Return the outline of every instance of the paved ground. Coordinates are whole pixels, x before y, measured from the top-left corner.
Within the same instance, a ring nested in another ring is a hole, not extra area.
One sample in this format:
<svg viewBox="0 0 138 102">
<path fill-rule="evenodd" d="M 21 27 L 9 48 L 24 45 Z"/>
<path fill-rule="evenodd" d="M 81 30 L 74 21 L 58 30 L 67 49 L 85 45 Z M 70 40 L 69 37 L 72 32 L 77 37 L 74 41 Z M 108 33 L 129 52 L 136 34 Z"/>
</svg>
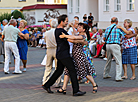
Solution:
<svg viewBox="0 0 138 102">
<path fill-rule="evenodd" d="M 28 59 L 27 72 L 26 72 L 22 74 L 15 75 L 11 74 L 14 69 L 13 57 L 12 60 L 11 58 L 12 63 L 10 66 L 10 74 L 6 75 L 3 72 L 3 64 L 0 64 L 0 102 L 131 102 L 138 102 L 138 79 L 131 81 L 133 80 L 125 80 L 122 82 L 115 82 L 115 63 L 113 60 L 112 65 L 112 66 L 110 74 L 112 77 L 111 79 L 104 79 L 102 78 L 103 70 L 104 67 L 106 62 L 101 59 L 94 59 L 94 63 L 97 74 L 97 78 L 95 78 L 96 81 L 99 86 L 98 91 L 98 93 L 94 94 L 92 92 L 92 85 L 90 84 L 80 84 L 80 89 L 83 91 L 87 91 L 87 95 L 80 97 L 73 97 L 72 94 L 72 89 L 70 85 L 68 86 L 67 91 L 67 95 L 65 95 L 59 94 L 55 92 L 54 94 L 49 94 L 44 90 L 41 87 L 41 81 L 43 76 L 44 66 L 41 66 L 40 64 L 45 54 L 46 49 L 29 48 L 28 57 Z M 130 79 L 131 75 L 131 70 L 129 65 L 128 67 L 128 76 Z M 138 74 L 138 68 L 136 68 L 136 77 Z M 58 89 L 56 89 L 52 87 L 52 90 L 55 91 Z M 0 61 L 4 59 L 0 56 Z"/>
</svg>

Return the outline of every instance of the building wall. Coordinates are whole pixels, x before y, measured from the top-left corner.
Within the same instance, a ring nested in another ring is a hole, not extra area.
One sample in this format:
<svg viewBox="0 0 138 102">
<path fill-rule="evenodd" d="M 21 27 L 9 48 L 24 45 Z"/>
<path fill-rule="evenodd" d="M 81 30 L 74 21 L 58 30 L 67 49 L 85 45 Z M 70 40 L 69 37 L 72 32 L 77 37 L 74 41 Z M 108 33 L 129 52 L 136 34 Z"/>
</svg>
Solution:
<svg viewBox="0 0 138 102">
<path fill-rule="evenodd" d="M 105 28 L 110 25 L 110 19 L 113 17 L 117 17 L 119 21 L 119 25 L 123 26 L 123 21 L 126 19 L 131 19 L 133 22 L 133 27 L 137 26 L 138 24 L 137 15 L 138 17 L 138 1 L 136 0 L 135 1 L 135 9 L 130 11 L 128 10 L 127 9 L 127 0 L 121 0 L 121 10 L 119 11 L 115 11 L 115 4 L 114 0 L 109 0 L 109 11 L 104 11 L 104 0 L 99 0 L 98 4 L 99 6 L 99 20 L 98 27 L 101 28 Z"/>
<path fill-rule="evenodd" d="M 28 23 L 28 25 L 42 25 L 43 23 L 44 17 L 46 20 L 48 25 L 49 23 L 49 19 L 52 18 L 56 18 L 60 15 L 65 14 L 67 14 L 67 9 L 52 9 L 54 10 L 50 9 L 38 9 L 34 10 L 24 10 L 23 13 L 24 14 L 26 19 Z"/>
<path fill-rule="evenodd" d="M 72 21 L 74 17 L 75 16 L 79 16 L 80 20 L 80 22 L 82 22 L 84 13 L 86 13 L 86 11 L 88 11 L 86 7 L 84 7 L 82 8 L 83 5 L 87 5 L 87 0 L 83 3 L 82 4 L 82 0 L 81 0 L 80 5 L 80 12 L 76 12 L 76 0 L 72 0 L 73 2 L 73 6 L 72 10 L 73 8 L 72 12 L 69 12 L 70 6 L 68 6 L 72 4 L 70 4 L 70 0 L 68 0 L 68 4 L 67 9 L 68 13 L 69 21 Z"/>
<path fill-rule="evenodd" d="M 36 10 L 27 10 L 29 11 L 25 10 L 27 11 L 23 11 L 24 16 L 27 21 L 28 25 L 35 25 L 37 21 L 36 18 Z"/>
<path fill-rule="evenodd" d="M 78 0 L 73 0 L 73 12 L 71 13 L 69 12 L 70 8 L 70 0 L 68 0 L 68 11 L 69 21 L 71 21 L 75 15 L 79 16 L 80 18 L 81 23 L 83 19 L 83 16 L 86 12 L 87 16 L 88 16 L 90 12 L 92 12 L 95 19 L 94 18 L 94 23 L 98 22 L 98 28 L 104 29 L 110 25 L 110 21 L 112 17 L 117 17 L 119 21 L 119 25 L 123 26 L 123 21 L 126 19 L 131 19 L 133 22 L 133 26 L 131 27 L 134 27 L 138 25 L 138 19 L 137 21 L 138 11 L 138 0 L 135 0 L 135 6 L 134 10 L 128 10 L 128 8 L 127 1 L 130 1 L 128 0 L 119 0 L 121 1 L 120 6 L 121 4 L 121 9 L 120 11 L 116 11 L 115 8 L 115 1 L 118 1 L 116 0 L 109 0 L 109 11 L 105 11 L 105 1 L 107 0 L 80 0 L 80 13 L 76 12 L 76 1 Z"/>
<path fill-rule="evenodd" d="M 86 13 L 88 17 L 89 15 L 89 14 L 91 11 L 95 19 L 94 21 L 97 22 L 98 20 L 98 1 L 96 0 L 87 0 L 83 1 L 85 0 L 80 0 L 80 8 L 79 6 L 80 10 L 81 11 L 77 12 L 76 11 L 77 0 L 72 0 L 73 2 L 73 12 L 71 13 L 69 12 L 70 6 L 70 0 L 68 0 L 68 4 L 67 8 L 69 19 L 70 22 L 72 20 L 74 16 L 79 16 L 80 18 L 80 22 L 84 21 L 83 20 L 84 13 L 85 15 Z"/>
<path fill-rule="evenodd" d="M 47 24 L 49 24 L 49 19 L 54 18 L 56 18 L 63 14 L 67 14 L 67 9 L 38 9 L 40 10 L 36 10 L 36 23 L 37 25 L 41 25 L 43 23 L 44 17 L 46 20 Z"/>
<path fill-rule="evenodd" d="M 26 2 L 22 1 L 24 2 L 19 2 L 19 0 L 1 0 L 0 5 L 0 13 L 2 13 L 6 12 L 10 13 L 14 10 L 16 9 L 19 10 L 23 7 L 26 6 L 38 4 L 54 4 L 54 0 L 44 0 L 44 2 L 37 2 L 37 0 L 26 0 Z M 60 3 L 62 4 L 66 4 L 67 2 L 67 0 L 63 0 L 65 1 Z"/>
<path fill-rule="evenodd" d="M 94 17 L 94 22 L 98 22 L 99 21 L 98 12 L 98 0 L 88 0 L 88 9 L 87 13 L 88 15 L 91 11 L 92 13 L 92 14 Z"/>
<path fill-rule="evenodd" d="M 57 3 L 54 2 L 55 0 L 49 0 L 45 0 L 46 5 L 47 4 L 67 4 L 67 0 L 61 0 L 60 1 L 60 3 L 57 2 Z M 59 1 L 59 0 L 56 0 L 56 1 Z"/>
</svg>

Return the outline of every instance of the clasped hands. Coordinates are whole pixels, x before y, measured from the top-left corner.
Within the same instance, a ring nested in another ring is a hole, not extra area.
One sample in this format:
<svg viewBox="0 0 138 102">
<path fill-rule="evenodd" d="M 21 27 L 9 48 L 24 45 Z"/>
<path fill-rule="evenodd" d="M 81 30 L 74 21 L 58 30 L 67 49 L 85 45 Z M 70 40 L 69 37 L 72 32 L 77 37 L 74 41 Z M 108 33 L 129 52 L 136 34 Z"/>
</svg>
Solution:
<svg viewBox="0 0 138 102">
<path fill-rule="evenodd" d="M 61 38 L 66 38 L 65 32 L 64 34 L 62 31 L 62 35 L 58 36 Z M 71 42 L 72 43 L 75 41 L 73 40 L 68 38 L 67 41 Z"/>
<path fill-rule="evenodd" d="M 20 31 L 18 34 L 22 40 L 23 38 L 24 40 L 24 33 L 23 35 Z"/>
</svg>

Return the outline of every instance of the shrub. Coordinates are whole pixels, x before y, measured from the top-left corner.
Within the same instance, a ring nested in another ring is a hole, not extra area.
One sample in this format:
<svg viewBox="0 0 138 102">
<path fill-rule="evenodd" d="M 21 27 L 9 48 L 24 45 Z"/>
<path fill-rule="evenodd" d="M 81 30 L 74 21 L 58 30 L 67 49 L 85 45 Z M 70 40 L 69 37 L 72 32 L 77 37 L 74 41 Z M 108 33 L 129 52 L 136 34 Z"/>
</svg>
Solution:
<svg viewBox="0 0 138 102">
<path fill-rule="evenodd" d="M 0 22 L 1 22 L 5 19 L 7 19 L 9 21 L 11 18 L 11 14 L 9 13 L 4 13 L 2 14 L 1 12 L 0 17 Z"/>
<path fill-rule="evenodd" d="M 14 10 L 11 14 L 12 17 L 13 15 L 13 18 L 18 19 L 19 15 L 23 20 L 24 18 L 23 14 L 19 11 L 18 10 Z"/>
</svg>

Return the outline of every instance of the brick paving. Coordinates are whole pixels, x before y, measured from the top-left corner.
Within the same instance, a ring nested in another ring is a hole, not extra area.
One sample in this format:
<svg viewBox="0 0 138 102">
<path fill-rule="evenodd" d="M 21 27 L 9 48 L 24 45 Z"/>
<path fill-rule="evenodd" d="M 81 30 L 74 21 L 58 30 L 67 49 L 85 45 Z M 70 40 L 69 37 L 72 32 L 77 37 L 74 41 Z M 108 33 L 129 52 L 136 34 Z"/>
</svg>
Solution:
<svg viewBox="0 0 138 102">
<path fill-rule="evenodd" d="M 51 88 L 54 92 L 54 94 L 49 94 L 44 90 L 43 90 L 41 86 L 43 74 L 45 67 L 40 65 L 40 64 L 47 50 L 43 49 L 33 48 L 29 48 L 28 57 L 27 70 L 28 71 L 22 74 L 11 74 L 14 69 L 14 65 L 13 58 L 11 58 L 12 64 L 10 64 L 10 74 L 6 75 L 3 72 L 3 64 L 0 64 L 0 102 L 131 102 L 138 102 L 138 80 L 125 80 L 122 82 L 115 82 L 115 64 L 114 60 L 112 63 L 112 67 L 110 73 L 110 75 L 113 77 L 109 79 L 103 79 L 102 74 L 103 76 L 103 69 L 105 65 L 106 62 L 101 59 L 97 58 L 98 59 L 94 59 L 94 63 L 97 74 L 97 76 L 95 79 L 99 86 L 98 91 L 98 93 L 94 94 L 92 92 L 92 85 L 90 84 L 80 84 L 80 90 L 85 91 L 88 93 L 84 96 L 80 97 L 73 97 L 72 94 L 72 90 L 71 85 L 68 85 L 67 90 L 67 94 L 65 95 L 59 94 L 55 92 L 57 89 L 53 87 Z M 130 79 L 131 75 L 131 69 L 129 65 L 128 66 L 128 76 Z M 138 74 L 138 69 L 136 66 L 136 78 Z M 0 61 L 4 60 L 3 59 L 1 55 L 0 57 Z M 22 63 L 21 65 L 21 70 L 22 68 Z"/>
</svg>

